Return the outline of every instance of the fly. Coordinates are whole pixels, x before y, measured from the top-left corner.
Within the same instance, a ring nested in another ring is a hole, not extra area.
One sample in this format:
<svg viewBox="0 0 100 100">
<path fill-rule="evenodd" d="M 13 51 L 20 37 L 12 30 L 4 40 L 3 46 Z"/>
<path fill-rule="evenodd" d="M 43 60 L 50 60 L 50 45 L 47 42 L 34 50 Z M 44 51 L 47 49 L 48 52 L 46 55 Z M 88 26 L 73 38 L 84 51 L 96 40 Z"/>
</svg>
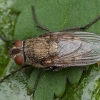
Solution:
<svg viewBox="0 0 100 100">
<path fill-rule="evenodd" d="M 18 65 L 22 65 L 24 67 L 22 67 L 17 70 L 12 72 L 8 75 L 1 79 L 0 82 L 2 82 L 7 78 L 17 72 L 25 68 L 27 68 L 33 66 L 43 69 L 39 75 L 38 76 L 38 80 L 43 70 L 48 70 L 50 69 L 57 70 L 68 67 L 79 66 L 84 66 L 94 64 L 100 61 L 100 36 L 96 34 L 88 32 L 77 32 L 77 30 L 85 30 L 100 19 L 100 16 L 99 16 L 94 20 L 86 25 L 82 27 L 72 28 L 60 31 L 61 32 L 52 32 L 46 28 L 40 25 L 38 21 L 37 20 L 34 8 L 32 5 L 32 11 L 33 17 L 38 28 L 40 28 L 49 32 L 48 34 L 44 34 L 36 38 L 32 38 L 22 41 L 24 40 L 20 40 L 14 43 L 13 47 L 10 50 L 10 56 Z M 37 80 L 34 87 L 34 91 L 36 89 L 38 81 Z M 2 40 L 7 41 L 6 39 L 1 36 L 0 36 Z"/>
</svg>

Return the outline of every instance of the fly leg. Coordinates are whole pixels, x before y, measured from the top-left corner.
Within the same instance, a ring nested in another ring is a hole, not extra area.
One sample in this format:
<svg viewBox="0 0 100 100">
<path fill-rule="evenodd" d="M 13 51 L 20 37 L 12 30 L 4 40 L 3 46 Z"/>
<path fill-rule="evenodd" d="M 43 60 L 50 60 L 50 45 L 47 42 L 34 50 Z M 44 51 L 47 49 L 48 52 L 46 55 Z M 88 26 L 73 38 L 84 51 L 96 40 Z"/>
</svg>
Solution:
<svg viewBox="0 0 100 100">
<path fill-rule="evenodd" d="M 10 45 L 11 46 L 15 44 L 15 42 L 13 42 L 5 38 L 1 35 L 0 36 L 0 37 L 4 42 L 9 44 L 9 46 L 9 48 L 7 44 L 6 46 L 6 49 L 9 50 L 10 49 Z"/>
<path fill-rule="evenodd" d="M 52 32 L 48 29 L 39 24 L 39 23 L 37 19 L 35 11 L 34 6 L 32 6 L 32 12 L 34 20 L 37 26 L 37 27 L 50 33 Z"/>
<path fill-rule="evenodd" d="M 58 71 L 63 69 L 63 67 L 59 67 L 51 66 L 53 67 L 49 67 L 45 68 L 45 70 L 49 70 Z"/>
<path fill-rule="evenodd" d="M 100 15 L 92 21 L 85 25 L 86 26 L 77 27 L 69 28 L 61 31 L 72 31 L 81 30 L 85 30 L 89 28 L 89 27 L 95 23 L 100 19 Z"/>
<path fill-rule="evenodd" d="M 40 71 L 37 76 L 33 89 L 33 97 L 34 95 L 35 91 L 37 87 L 39 80 L 44 70 L 43 69 L 41 70 Z"/>
<path fill-rule="evenodd" d="M 40 71 L 37 76 L 33 89 L 33 97 L 35 92 L 35 91 L 37 87 L 38 83 L 42 73 L 47 70 L 52 70 L 52 68 L 45 68 L 41 70 Z"/>
<path fill-rule="evenodd" d="M 27 66 L 29 65 L 25 66 L 24 66 L 14 71 L 13 71 L 9 74 L 0 80 L 0 84 L 1 83 L 8 78 L 14 74 L 20 71 L 21 70 L 31 67 L 32 66 Z"/>
<path fill-rule="evenodd" d="M 13 44 L 15 43 L 5 38 L 1 35 L 0 34 L 0 38 L 5 42 L 8 42 Z"/>
<path fill-rule="evenodd" d="M 56 68 L 58 67 L 52 68 L 54 67 L 47 67 L 49 68 L 45 68 L 41 70 L 37 76 L 33 89 L 33 96 L 34 94 L 36 89 L 40 78 L 42 73 L 45 71 L 50 70 L 57 71 L 62 69 L 60 68 Z"/>
<path fill-rule="evenodd" d="M 89 70 L 85 67 L 83 66 L 78 67 L 77 65 L 76 68 L 80 69 L 86 72 Z"/>
</svg>

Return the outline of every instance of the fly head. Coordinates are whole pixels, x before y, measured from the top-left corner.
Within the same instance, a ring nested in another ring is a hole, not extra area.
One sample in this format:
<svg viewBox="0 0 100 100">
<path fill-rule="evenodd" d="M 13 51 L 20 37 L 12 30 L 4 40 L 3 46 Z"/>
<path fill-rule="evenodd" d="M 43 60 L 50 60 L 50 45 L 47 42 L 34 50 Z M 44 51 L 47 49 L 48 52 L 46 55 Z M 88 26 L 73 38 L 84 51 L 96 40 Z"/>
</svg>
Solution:
<svg viewBox="0 0 100 100">
<path fill-rule="evenodd" d="M 23 41 L 19 40 L 20 41 L 15 42 L 14 46 L 9 50 L 10 52 L 10 57 L 17 63 L 15 64 L 22 65 L 24 64 L 24 60 L 23 47 Z"/>
</svg>

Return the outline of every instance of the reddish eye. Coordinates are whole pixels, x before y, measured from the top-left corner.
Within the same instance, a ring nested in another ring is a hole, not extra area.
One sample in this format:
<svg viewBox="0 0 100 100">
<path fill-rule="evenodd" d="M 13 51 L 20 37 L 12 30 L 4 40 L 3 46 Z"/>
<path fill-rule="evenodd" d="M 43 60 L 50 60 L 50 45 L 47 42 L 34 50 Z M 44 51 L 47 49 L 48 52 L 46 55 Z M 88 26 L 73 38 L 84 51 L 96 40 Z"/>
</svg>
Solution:
<svg viewBox="0 0 100 100">
<path fill-rule="evenodd" d="M 13 45 L 16 47 L 22 47 L 23 43 L 24 42 L 20 40 L 18 41 Z"/>
<path fill-rule="evenodd" d="M 15 60 L 16 64 L 21 65 L 24 63 L 24 58 L 22 54 L 17 54 L 15 58 L 14 57 L 14 62 Z"/>
</svg>

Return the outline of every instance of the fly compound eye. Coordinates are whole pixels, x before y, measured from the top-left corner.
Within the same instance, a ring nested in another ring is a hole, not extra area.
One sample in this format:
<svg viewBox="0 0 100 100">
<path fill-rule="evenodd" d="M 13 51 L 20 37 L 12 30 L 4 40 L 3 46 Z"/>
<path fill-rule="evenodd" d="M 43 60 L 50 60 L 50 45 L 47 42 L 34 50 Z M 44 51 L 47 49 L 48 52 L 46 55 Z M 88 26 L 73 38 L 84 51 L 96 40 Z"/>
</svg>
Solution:
<svg viewBox="0 0 100 100">
<path fill-rule="evenodd" d="M 17 54 L 14 59 L 14 62 L 15 60 L 16 64 L 21 65 L 23 65 L 24 61 L 24 56 L 21 54 Z"/>
<path fill-rule="evenodd" d="M 17 47 L 22 47 L 23 45 L 23 41 L 19 40 L 20 41 L 15 42 L 14 46 Z"/>
</svg>

